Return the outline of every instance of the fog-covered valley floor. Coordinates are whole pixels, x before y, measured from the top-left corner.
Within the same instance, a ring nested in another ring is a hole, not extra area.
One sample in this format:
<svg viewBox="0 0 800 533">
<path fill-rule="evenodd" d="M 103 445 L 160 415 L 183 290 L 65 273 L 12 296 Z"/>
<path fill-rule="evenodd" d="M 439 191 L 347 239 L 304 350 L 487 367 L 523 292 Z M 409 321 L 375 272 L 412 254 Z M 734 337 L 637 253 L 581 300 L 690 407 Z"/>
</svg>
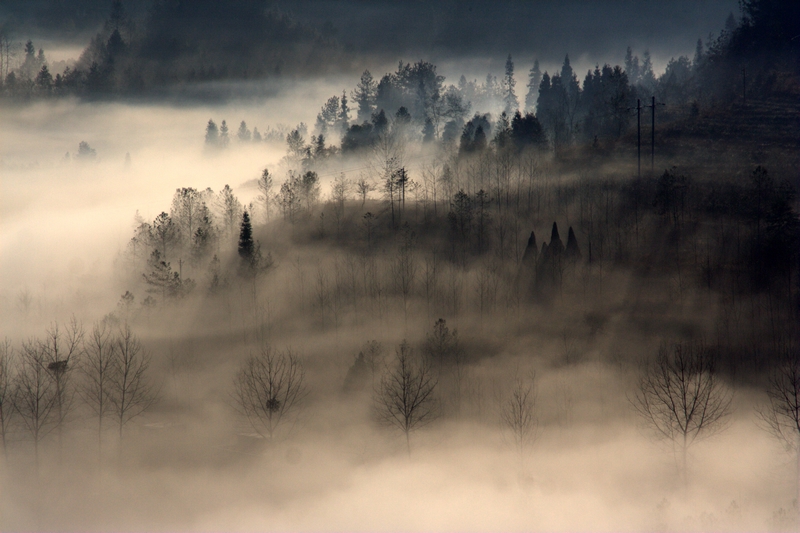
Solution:
<svg viewBox="0 0 800 533">
<path fill-rule="evenodd" d="M 89 340 L 92 328 L 105 319 L 111 329 L 126 322 L 151 358 L 147 377 L 155 401 L 118 431 L 109 414 L 98 436 L 97 415 L 83 402 L 78 371 L 70 376 L 69 411 L 58 424 L 44 425 L 37 459 L 26 426 L 12 418 L 0 471 L 0 525 L 7 530 L 755 530 L 792 527 L 796 474 L 794 459 L 761 426 L 754 407 L 765 403 L 759 381 L 726 376 L 723 386 L 735 392 L 724 428 L 693 444 L 682 467 L 679 449 L 655 436 L 633 408 L 641 367 L 664 343 L 697 331 L 712 340 L 721 312 L 718 296 L 698 289 L 681 289 L 672 274 L 653 274 L 644 281 L 636 267 L 578 263 L 551 304 L 528 304 L 514 280 L 530 230 L 545 238 L 555 217 L 563 231 L 579 222 L 577 200 L 515 227 L 505 256 L 452 263 L 440 247 L 437 278 L 431 278 L 437 245 L 417 234 L 408 300 L 395 284 L 398 251 L 385 204 L 372 192 L 363 207 L 354 194 L 348 198 L 341 231 L 333 226 L 330 201 L 295 228 L 275 214 L 267 223 L 254 213 L 254 234 L 274 264 L 254 281 L 237 276 L 235 266 L 236 231 L 217 246 L 229 283 L 212 296 L 206 263 L 187 264 L 181 275 L 195 279 L 196 287 L 183 298 L 142 305 L 148 293 L 139 263 L 128 255 L 136 211 L 147 222 L 168 209 L 178 187 L 221 190 L 227 183 L 244 205 L 258 200 L 255 182 L 267 166 L 280 182 L 283 144 L 236 146 L 217 156 L 204 152 L 203 127 L 210 117 L 265 127 L 303 116 L 297 98 L 288 95 L 261 103 L 211 107 L 55 102 L 4 110 L 2 147 L 2 332 L 17 356 L 59 324 L 63 335 L 74 317 Z M 377 421 L 375 397 L 403 339 L 418 353 L 425 353 L 440 317 L 457 337 L 460 353 L 455 379 L 450 367 L 439 367 L 436 418 L 410 432 L 408 447 L 402 431 Z M 233 385 L 243 362 L 266 346 L 295 352 L 304 367 L 304 395 L 271 440 L 256 435 L 238 409 Z M 533 432 L 520 443 L 502 415 L 519 384 L 530 384 Z M 363 383 L 345 385 L 358 354 L 371 339 L 381 343 L 380 359 Z M 364 243 L 363 213 L 369 210 L 383 217 L 372 248 Z M 87 162 L 74 156 L 80 141 L 87 141 L 98 155 Z M 404 207 L 413 227 L 425 231 L 421 202 L 415 212 Z M 330 198 L 335 171 L 322 172 L 322 199 Z M 352 161 L 342 165 L 354 179 L 372 166 Z M 588 178 L 559 173 L 564 184 Z M 578 241 L 587 255 L 585 231 L 578 229 Z M 127 306 L 119 302 L 127 290 L 136 298 Z"/>
</svg>

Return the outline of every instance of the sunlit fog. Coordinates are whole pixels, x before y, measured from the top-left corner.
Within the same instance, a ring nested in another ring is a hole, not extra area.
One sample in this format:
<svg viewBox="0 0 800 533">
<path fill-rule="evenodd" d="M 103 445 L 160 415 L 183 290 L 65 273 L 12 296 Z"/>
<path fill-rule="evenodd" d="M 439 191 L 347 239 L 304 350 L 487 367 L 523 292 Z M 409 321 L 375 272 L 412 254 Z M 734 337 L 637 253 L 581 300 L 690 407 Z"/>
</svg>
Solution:
<svg viewBox="0 0 800 533">
<path fill-rule="evenodd" d="M 797 195 L 800 163 L 800 15 L 797 6 L 765 0 L 649 3 L 632 15 L 629 2 L 395 2 L 85 1 L 10 2 L 0 8 L 0 531 L 796 531 L 800 525 L 800 226 Z"/>
</svg>

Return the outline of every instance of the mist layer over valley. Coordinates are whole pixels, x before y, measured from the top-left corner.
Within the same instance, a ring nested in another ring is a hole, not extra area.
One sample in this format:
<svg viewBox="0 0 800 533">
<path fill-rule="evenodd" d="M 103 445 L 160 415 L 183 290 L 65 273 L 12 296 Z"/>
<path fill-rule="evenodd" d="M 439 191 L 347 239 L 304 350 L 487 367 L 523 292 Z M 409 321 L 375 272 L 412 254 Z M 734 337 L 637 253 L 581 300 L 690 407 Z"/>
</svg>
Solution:
<svg viewBox="0 0 800 533">
<path fill-rule="evenodd" d="M 777 37 L 793 30 L 780 6 L 752 0 L 709 42 L 687 43 L 694 56 L 653 62 L 680 47 L 674 35 L 646 48 L 639 35 L 625 57 L 595 68 L 584 49 L 555 63 L 548 46 L 533 42 L 514 48 L 543 61 L 493 53 L 511 37 L 458 47 L 449 35 L 473 23 L 466 11 L 446 24 L 435 14 L 418 28 L 443 28 L 416 44 L 397 38 L 402 50 L 430 49 L 443 63 L 391 59 L 385 42 L 368 51 L 369 32 L 344 37 L 335 31 L 346 19 L 308 1 L 291 13 L 238 2 L 220 23 L 225 45 L 209 56 L 179 1 L 123 11 L 119 2 L 79 59 L 58 64 L 8 39 L 37 20 L 20 5 L 0 30 L 0 394 L 0 530 L 727 530 L 795 530 L 799 519 L 800 423 L 798 156 L 798 49 Z M 406 9 L 376 3 L 363 16 Z M 215 11 L 192 13 L 200 28 Z M 40 28 L 64 30 L 41 14 Z M 236 25 L 243 12 L 261 22 Z M 265 52 L 280 32 L 283 47 Z M 247 53 L 226 59 L 245 41 Z"/>
</svg>

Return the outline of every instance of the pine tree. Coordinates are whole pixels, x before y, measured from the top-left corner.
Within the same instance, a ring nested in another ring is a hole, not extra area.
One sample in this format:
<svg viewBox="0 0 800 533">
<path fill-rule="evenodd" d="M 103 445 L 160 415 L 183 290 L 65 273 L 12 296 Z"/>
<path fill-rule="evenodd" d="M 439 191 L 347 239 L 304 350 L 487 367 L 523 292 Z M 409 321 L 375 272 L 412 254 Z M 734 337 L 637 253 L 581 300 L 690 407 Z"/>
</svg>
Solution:
<svg viewBox="0 0 800 533">
<path fill-rule="evenodd" d="M 248 262 L 252 261 L 255 247 L 251 222 L 247 209 L 243 212 L 238 245 L 238 251 L 239 255 L 244 261 Z"/>
<path fill-rule="evenodd" d="M 639 82 L 645 89 L 646 93 L 652 94 L 655 90 L 656 86 L 656 80 L 652 66 L 652 61 L 649 50 L 646 50 L 643 55 L 643 62 L 640 71 L 640 77 Z"/>
<path fill-rule="evenodd" d="M 249 142 L 253 136 L 248 128 L 245 121 L 242 121 L 240 125 L 237 133 L 237 137 L 240 142 Z"/>
<path fill-rule="evenodd" d="M 560 238 L 558 229 L 556 221 L 554 222 L 552 227 L 551 234 L 551 239 L 548 248 L 550 254 L 554 256 L 560 255 L 564 250 L 564 246 Z"/>
<path fill-rule="evenodd" d="M 217 126 L 213 120 L 209 119 L 206 129 L 205 142 L 207 147 L 217 147 L 219 144 L 219 131 Z"/>
<path fill-rule="evenodd" d="M 52 90 L 53 86 L 53 80 L 52 76 L 49 71 L 47 65 L 42 65 L 41 69 L 37 75 L 35 79 L 35 84 L 37 89 L 40 93 L 45 95 L 49 94 Z"/>
<path fill-rule="evenodd" d="M 702 39 L 698 39 L 696 46 L 696 49 L 692 65 L 695 71 L 699 69 L 703 61 L 704 57 L 704 48 Z M 633 80 L 630 81 L 633 83 Z"/>
<path fill-rule="evenodd" d="M 227 124 L 225 120 L 223 120 L 220 127 L 219 132 L 219 146 L 225 149 L 228 145 L 230 140 L 228 134 L 229 130 Z"/>
<path fill-rule="evenodd" d="M 628 77 L 630 83 L 633 85 L 637 83 L 639 79 L 640 74 L 639 57 L 633 55 L 632 49 L 629 45 L 626 50 L 625 63 L 625 71 Z"/>
<path fill-rule="evenodd" d="M 348 101 L 346 91 L 343 91 L 340 101 L 340 105 L 338 119 L 338 129 L 343 137 L 346 133 L 349 127 L 350 115 L 350 109 L 348 105 Z"/>
<path fill-rule="evenodd" d="M 572 226 L 570 226 L 568 232 L 568 238 L 566 247 L 565 251 L 565 255 L 567 259 L 574 261 L 581 259 L 582 255 Z"/>
<path fill-rule="evenodd" d="M 529 73 L 528 92 L 525 101 L 525 110 L 532 113 L 536 110 L 536 105 L 538 97 L 540 84 L 542 79 L 542 74 L 540 70 L 538 60 L 534 60 L 534 64 Z"/>
<path fill-rule="evenodd" d="M 32 41 L 28 40 L 25 46 L 25 59 L 19 70 L 23 78 L 29 80 L 33 78 L 38 69 L 35 53 L 35 48 Z"/>
<path fill-rule="evenodd" d="M 165 261 L 158 249 L 154 249 L 149 259 L 148 264 L 151 272 L 143 274 L 144 281 L 150 286 L 146 292 L 160 294 L 163 302 L 168 298 L 176 296 L 180 294 L 181 279 L 178 273 L 172 271 L 170 263 Z"/>
<path fill-rule="evenodd" d="M 360 79 L 359 83 L 353 93 L 353 98 L 358 107 L 357 116 L 357 122 L 360 124 L 365 122 L 369 122 L 375 109 L 375 102 L 377 90 L 377 84 L 374 80 L 369 70 L 365 70 Z"/>
<path fill-rule="evenodd" d="M 519 107 L 519 102 L 515 92 L 516 81 L 514 79 L 514 66 L 511 55 L 509 53 L 505 66 L 505 75 L 503 81 L 503 98 L 505 106 L 504 111 L 507 116 L 513 116 Z"/>
<path fill-rule="evenodd" d="M 262 171 L 262 175 L 259 179 L 257 185 L 260 193 L 257 199 L 263 205 L 265 218 L 268 222 L 270 218 L 270 206 L 273 199 L 272 189 L 273 191 L 274 181 L 272 176 L 266 168 Z"/>
</svg>

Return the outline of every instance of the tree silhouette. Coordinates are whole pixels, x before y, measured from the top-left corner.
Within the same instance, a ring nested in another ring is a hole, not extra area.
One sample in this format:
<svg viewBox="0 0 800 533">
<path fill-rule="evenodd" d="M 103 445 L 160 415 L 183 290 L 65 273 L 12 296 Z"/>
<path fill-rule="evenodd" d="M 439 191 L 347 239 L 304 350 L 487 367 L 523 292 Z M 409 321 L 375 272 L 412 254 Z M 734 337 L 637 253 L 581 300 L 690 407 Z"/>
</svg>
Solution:
<svg viewBox="0 0 800 533">
<path fill-rule="evenodd" d="M 800 473 L 800 357 L 795 349 L 786 347 L 783 354 L 783 361 L 772 370 L 770 374 L 766 391 L 768 399 L 768 404 L 758 410 L 758 415 L 770 433 L 796 454 L 797 472 Z M 798 478 L 797 495 L 800 496 L 800 478 Z"/>
<path fill-rule="evenodd" d="M 113 359 L 110 383 L 110 393 L 109 397 L 113 413 L 117 421 L 120 439 L 122 438 L 124 426 L 132 419 L 142 414 L 157 401 L 158 395 L 148 380 L 147 373 L 151 363 L 151 357 L 126 323 L 121 328 L 116 337 L 116 348 Z"/>
<path fill-rule="evenodd" d="M 255 250 L 255 243 L 253 239 L 251 222 L 247 210 L 244 210 L 242 217 L 238 245 L 238 254 L 245 262 L 249 263 L 252 261 Z"/>
<path fill-rule="evenodd" d="M 400 429 L 405 435 L 408 453 L 410 454 L 410 434 L 435 419 L 438 413 L 437 404 L 434 394 L 437 382 L 431 367 L 424 358 L 415 357 L 412 347 L 404 340 L 397 348 L 393 365 L 386 370 L 374 398 L 377 416 L 380 421 Z"/>
<path fill-rule="evenodd" d="M 12 346 L 10 340 L 6 338 L 0 341 L 0 444 L 2 444 L 4 457 L 7 457 L 7 436 L 13 414 L 13 391 L 14 351 Z"/>
<path fill-rule="evenodd" d="M 505 74 L 503 80 L 503 91 L 504 111 L 507 116 L 513 116 L 519 107 L 519 102 L 515 92 L 515 88 L 516 82 L 514 78 L 514 65 L 510 54 L 509 53 L 505 65 Z"/>
<path fill-rule="evenodd" d="M 730 410 L 732 394 L 721 381 L 716 372 L 714 359 L 708 347 L 701 341 L 678 342 L 670 346 L 662 345 L 654 363 L 646 367 L 632 401 L 633 406 L 649 427 L 658 435 L 680 445 L 682 453 L 681 469 L 687 481 L 687 451 L 689 446 L 699 438 L 708 436 L 722 429 Z"/>
<path fill-rule="evenodd" d="M 215 122 L 210 118 L 206 127 L 205 142 L 207 148 L 215 148 L 219 146 L 220 139 L 219 138 L 219 130 Z"/>
<path fill-rule="evenodd" d="M 500 418 L 505 427 L 511 434 L 514 445 L 519 457 L 521 470 L 523 470 L 525 455 L 535 439 L 538 422 L 536 412 L 535 373 L 527 379 L 517 376 L 514 382 L 514 386 L 506 397 L 500 403 Z"/>
<path fill-rule="evenodd" d="M 112 406 L 110 397 L 118 347 L 117 342 L 107 322 L 102 321 L 95 324 L 84 343 L 84 355 L 79 367 L 79 371 L 83 378 L 79 388 L 79 393 L 81 397 L 97 417 L 98 428 L 98 461 L 102 456 L 102 434 L 104 417 L 111 411 Z"/>
<path fill-rule="evenodd" d="M 251 355 L 241 367 L 234 381 L 233 397 L 239 412 L 244 415 L 252 428 L 261 436 L 270 440 L 274 440 L 281 426 L 291 421 L 296 414 L 307 393 L 304 368 L 299 358 L 290 350 L 279 352 L 267 346 L 262 348 L 258 355 Z"/>
</svg>

